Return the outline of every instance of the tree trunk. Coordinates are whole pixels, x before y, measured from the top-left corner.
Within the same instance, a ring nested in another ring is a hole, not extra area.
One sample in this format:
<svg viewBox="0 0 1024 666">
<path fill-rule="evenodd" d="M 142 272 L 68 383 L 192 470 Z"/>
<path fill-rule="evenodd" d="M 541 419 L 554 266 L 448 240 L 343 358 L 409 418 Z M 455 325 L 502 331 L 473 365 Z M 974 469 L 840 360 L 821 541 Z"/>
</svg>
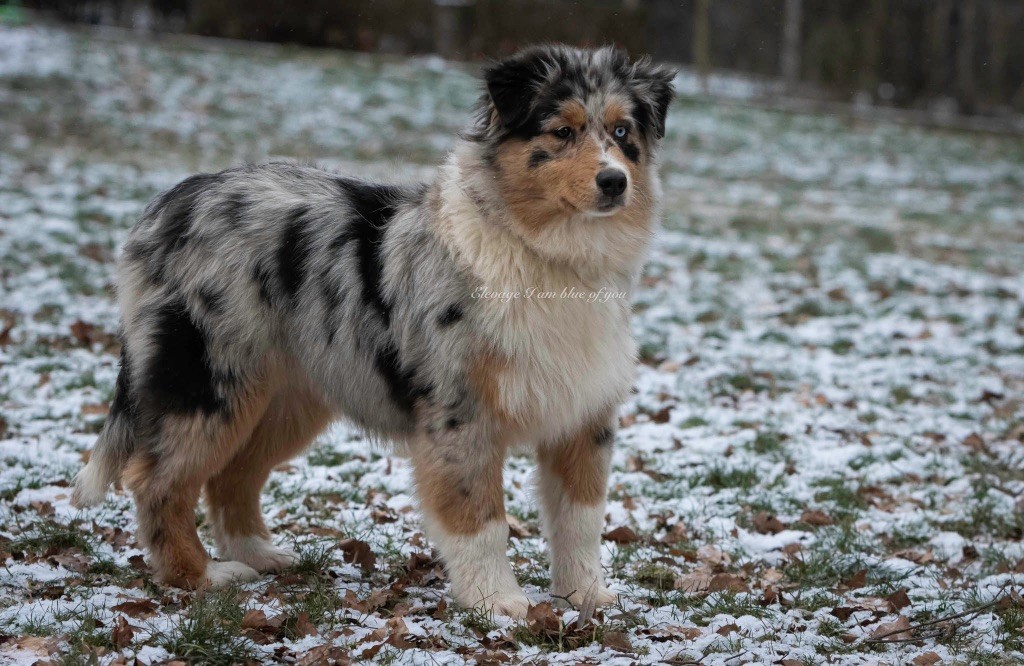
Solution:
<svg viewBox="0 0 1024 666">
<path fill-rule="evenodd" d="M 929 86 L 931 95 L 941 95 L 949 97 L 953 94 L 952 87 L 953 73 L 952 60 L 954 41 L 951 36 L 952 4 L 950 0 L 937 0 L 929 16 L 929 59 L 930 63 L 929 74 Z"/>
<path fill-rule="evenodd" d="M 971 114 L 975 112 L 977 105 L 976 87 L 974 76 L 974 55 L 976 44 L 976 28 L 977 6 L 976 0 L 962 0 L 958 9 L 958 20 L 956 61 L 957 99 L 961 113 Z"/>
<path fill-rule="evenodd" d="M 783 39 L 781 63 L 782 76 L 788 92 L 792 92 L 796 87 L 800 79 L 801 57 L 801 38 L 802 0 L 786 0 L 784 6 L 783 29 Z"/>
<path fill-rule="evenodd" d="M 694 30 L 694 62 L 700 77 L 702 87 L 706 93 L 708 89 L 708 78 L 711 68 L 710 41 L 710 0 L 697 0 L 696 7 Z"/>
<path fill-rule="evenodd" d="M 888 13 L 887 0 L 871 0 L 869 12 L 866 25 L 862 35 L 861 46 L 861 59 L 859 75 L 857 84 L 861 90 L 870 93 L 873 97 L 878 93 L 879 85 L 882 81 L 881 70 L 881 59 L 887 14 Z"/>
</svg>

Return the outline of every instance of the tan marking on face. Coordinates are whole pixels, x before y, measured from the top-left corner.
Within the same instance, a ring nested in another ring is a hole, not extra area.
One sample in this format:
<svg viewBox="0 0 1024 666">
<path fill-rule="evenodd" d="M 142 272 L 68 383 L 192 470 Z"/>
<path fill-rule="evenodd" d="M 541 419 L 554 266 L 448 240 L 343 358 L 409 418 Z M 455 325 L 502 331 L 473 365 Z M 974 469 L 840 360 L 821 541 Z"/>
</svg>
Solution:
<svg viewBox="0 0 1024 666">
<path fill-rule="evenodd" d="M 604 109 L 604 125 L 609 132 L 617 123 L 628 121 L 630 116 L 630 110 L 628 105 L 619 98 L 613 97 L 607 103 Z"/>
<path fill-rule="evenodd" d="M 528 141 L 515 140 L 507 141 L 498 149 L 497 160 L 500 172 L 499 185 L 506 202 L 527 233 L 536 232 L 537 228 L 556 220 L 588 211 L 592 208 L 597 192 L 594 180 L 600 168 L 601 148 L 593 135 L 586 133 L 569 142 L 565 142 L 551 135 L 543 135 Z M 529 167 L 530 154 L 539 149 L 550 154 L 550 159 L 536 167 Z"/>
<path fill-rule="evenodd" d="M 563 126 L 568 126 L 574 130 L 578 130 L 584 126 L 588 120 L 588 115 L 584 106 L 576 100 L 570 100 L 561 105 L 558 115 L 553 121 L 549 121 L 548 126 L 552 129 Z"/>
<path fill-rule="evenodd" d="M 543 124 L 547 132 L 528 140 L 512 139 L 503 142 L 496 150 L 499 188 L 524 235 L 536 237 L 544 227 L 575 215 L 595 211 L 600 195 L 595 180 L 608 156 L 628 170 L 630 182 L 628 202 L 612 219 L 618 219 L 627 224 L 649 226 L 652 204 L 643 144 L 635 134 L 631 134 L 631 141 L 637 145 L 641 156 L 639 164 L 629 160 L 611 134 L 615 124 L 629 121 L 629 107 L 621 98 L 611 97 L 595 119 L 587 116 L 585 108 L 577 101 L 566 102 L 555 116 Z M 549 132 L 563 126 L 572 127 L 576 133 L 571 141 L 561 140 Z M 531 156 L 537 151 L 544 151 L 550 158 L 535 166 L 530 166 Z M 587 130 L 579 132 L 585 124 Z"/>
<path fill-rule="evenodd" d="M 567 496 L 574 502 L 587 505 L 596 505 L 605 500 L 610 456 L 610 445 L 597 443 L 598 434 L 607 426 L 608 419 L 600 419 L 569 437 L 552 445 L 538 447 L 538 462 L 549 472 L 560 480 Z"/>
</svg>

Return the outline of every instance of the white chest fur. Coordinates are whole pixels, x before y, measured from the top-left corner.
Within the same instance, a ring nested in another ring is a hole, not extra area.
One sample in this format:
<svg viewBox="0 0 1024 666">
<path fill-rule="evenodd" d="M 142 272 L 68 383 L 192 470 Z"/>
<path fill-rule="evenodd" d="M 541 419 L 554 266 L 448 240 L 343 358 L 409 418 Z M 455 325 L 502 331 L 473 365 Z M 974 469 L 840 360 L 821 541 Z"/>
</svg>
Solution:
<svg viewBox="0 0 1024 666">
<path fill-rule="evenodd" d="M 509 363 L 498 378 L 499 396 L 506 410 L 526 426 L 527 433 L 532 439 L 545 440 L 564 436 L 579 428 L 608 408 L 613 408 L 625 398 L 634 378 L 636 349 L 630 333 L 628 317 L 629 308 L 628 295 L 610 288 L 584 289 L 577 287 L 542 287 L 524 286 L 518 298 L 508 300 L 486 299 L 482 305 L 488 336 Z"/>
</svg>

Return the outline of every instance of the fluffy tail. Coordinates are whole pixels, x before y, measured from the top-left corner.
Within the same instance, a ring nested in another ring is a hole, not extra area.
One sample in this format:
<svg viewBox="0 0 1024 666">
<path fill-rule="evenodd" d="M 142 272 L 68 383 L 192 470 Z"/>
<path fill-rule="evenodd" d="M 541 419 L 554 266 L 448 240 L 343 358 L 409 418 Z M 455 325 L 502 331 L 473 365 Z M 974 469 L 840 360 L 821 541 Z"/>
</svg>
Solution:
<svg viewBox="0 0 1024 666">
<path fill-rule="evenodd" d="M 122 349 L 121 366 L 108 417 L 87 464 L 75 477 L 71 502 L 73 506 L 80 508 L 97 505 L 103 501 L 110 486 L 118 480 L 135 447 L 134 427 L 135 409 L 131 388 L 129 367 L 126 352 Z"/>
</svg>

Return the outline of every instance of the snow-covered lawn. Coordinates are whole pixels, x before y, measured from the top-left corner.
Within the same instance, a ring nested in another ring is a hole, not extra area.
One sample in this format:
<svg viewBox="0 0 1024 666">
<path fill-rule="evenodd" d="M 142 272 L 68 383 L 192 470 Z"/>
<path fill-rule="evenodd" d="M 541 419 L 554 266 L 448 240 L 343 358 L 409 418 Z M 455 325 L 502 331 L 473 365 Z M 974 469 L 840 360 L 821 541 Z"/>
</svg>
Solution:
<svg viewBox="0 0 1024 666">
<path fill-rule="evenodd" d="M 395 59 L 274 47 L 150 40 L 29 26 L 0 32 L 0 663 L 194 660 L 199 662 L 373 660 L 395 663 L 893 663 L 1020 663 L 1024 658 L 1024 545 L 1024 140 L 779 113 L 692 96 L 677 101 L 664 150 L 666 217 L 635 302 L 635 329 L 644 350 L 635 393 L 622 410 L 607 518 L 604 564 L 621 602 L 588 625 L 539 605 L 529 623 L 514 624 L 455 609 L 447 601 L 444 576 L 420 530 L 406 462 L 372 449 L 351 429 L 336 427 L 305 457 L 274 473 L 263 506 L 277 540 L 297 544 L 304 557 L 296 570 L 221 594 L 193 595 L 153 584 L 134 538 L 133 505 L 120 492 L 95 511 L 70 508 L 68 483 L 102 423 L 117 371 L 112 261 L 121 238 L 149 198 L 188 173 L 269 157 L 291 157 L 370 177 L 426 179 L 466 120 L 478 90 L 469 70 L 432 59 Z M 530 488 L 531 461 L 523 455 L 508 462 L 505 487 L 512 524 L 509 553 L 534 603 L 547 601 L 547 554 Z"/>
</svg>

